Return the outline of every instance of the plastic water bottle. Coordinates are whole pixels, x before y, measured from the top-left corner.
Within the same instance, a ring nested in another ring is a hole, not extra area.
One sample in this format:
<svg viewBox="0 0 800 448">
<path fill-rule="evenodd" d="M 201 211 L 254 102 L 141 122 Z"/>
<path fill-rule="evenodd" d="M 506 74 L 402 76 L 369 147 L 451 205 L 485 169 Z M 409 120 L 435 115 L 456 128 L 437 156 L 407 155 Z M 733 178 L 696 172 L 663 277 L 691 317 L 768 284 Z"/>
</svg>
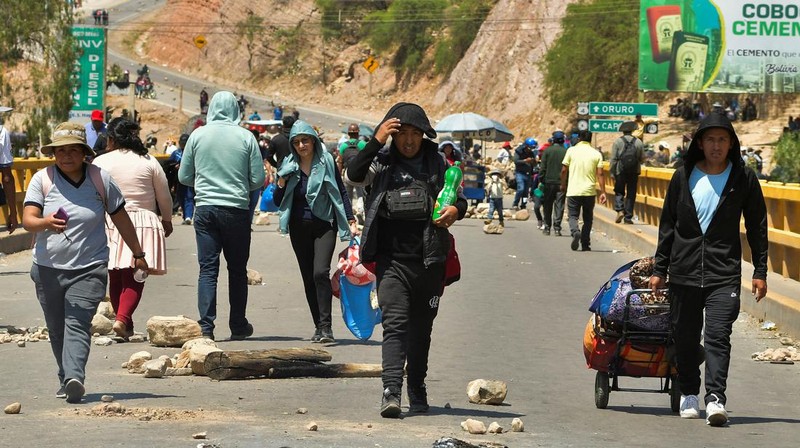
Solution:
<svg viewBox="0 0 800 448">
<path fill-rule="evenodd" d="M 440 218 L 444 208 L 455 204 L 457 197 L 457 190 L 461 183 L 463 175 L 459 166 L 461 162 L 455 162 L 455 164 L 447 169 L 445 173 L 445 179 L 443 188 L 438 195 L 434 208 L 432 216 L 433 220 L 436 220 Z"/>
<path fill-rule="evenodd" d="M 148 276 L 149 275 L 147 271 L 139 269 L 136 269 L 133 275 L 134 280 L 139 283 L 144 283 Z"/>
</svg>

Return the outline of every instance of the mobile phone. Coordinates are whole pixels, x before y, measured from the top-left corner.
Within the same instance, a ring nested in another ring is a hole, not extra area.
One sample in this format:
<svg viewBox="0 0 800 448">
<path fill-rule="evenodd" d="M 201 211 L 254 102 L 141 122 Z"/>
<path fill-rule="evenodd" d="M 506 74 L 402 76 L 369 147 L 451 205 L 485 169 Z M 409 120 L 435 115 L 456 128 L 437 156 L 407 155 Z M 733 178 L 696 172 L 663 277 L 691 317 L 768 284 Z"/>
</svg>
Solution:
<svg viewBox="0 0 800 448">
<path fill-rule="evenodd" d="M 62 207 L 60 207 L 54 215 L 54 217 L 59 219 L 64 220 L 65 224 L 69 221 L 69 216 L 65 209 Z"/>
</svg>

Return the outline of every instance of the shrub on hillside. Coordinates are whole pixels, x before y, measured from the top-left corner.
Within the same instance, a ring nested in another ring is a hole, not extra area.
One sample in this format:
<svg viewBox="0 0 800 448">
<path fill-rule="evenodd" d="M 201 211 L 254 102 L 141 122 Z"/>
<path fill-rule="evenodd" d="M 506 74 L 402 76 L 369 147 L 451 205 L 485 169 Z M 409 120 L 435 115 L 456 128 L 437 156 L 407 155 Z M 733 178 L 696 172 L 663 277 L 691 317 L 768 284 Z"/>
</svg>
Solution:
<svg viewBox="0 0 800 448">
<path fill-rule="evenodd" d="M 606 101 L 610 100 L 631 101 L 637 99 L 638 79 L 638 63 L 637 59 L 639 16 L 639 0 L 593 0 L 585 2 L 568 5 L 566 15 L 561 21 L 563 32 L 546 54 L 542 68 L 545 74 L 544 81 L 552 106 L 561 111 L 574 110 L 577 101 Z"/>
<path fill-rule="evenodd" d="M 775 181 L 789 183 L 795 183 L 800 182 L 800 132 L 785 132 L 781 137 L 773 154 L 774 165 L 769 178 L 771 181 Z"/>
</svg>

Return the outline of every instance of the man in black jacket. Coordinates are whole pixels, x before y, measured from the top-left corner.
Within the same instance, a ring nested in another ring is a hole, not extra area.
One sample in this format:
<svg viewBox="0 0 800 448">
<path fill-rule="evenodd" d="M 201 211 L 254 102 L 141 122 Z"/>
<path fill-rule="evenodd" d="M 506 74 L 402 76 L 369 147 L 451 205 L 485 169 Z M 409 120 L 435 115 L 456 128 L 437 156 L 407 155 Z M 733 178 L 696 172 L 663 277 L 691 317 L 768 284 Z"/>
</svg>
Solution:
<svg viewBox="0 0 800 448">
<path fill-rule="evenodd" d="M 373 137 L 354 159 L 345 174 L 350 182 L 371 186 L 366 205 L 366 214 L 361 243 L 361 258 L 364 263 L 376 262 L 376 273 L 383 328 L 382 359 L 382 374 L 383 388 L 381 417 L 397 418 L 401 415 L 400 401 L 404 367 L 407 373 L 407 389 L 410 412 L 428 412 L 427 391 L 425 384 L 433 321 L 438 312 L 439 299 L 443 291 L 446 258 L 450 247 L 449 227 L 466 213 L 467 201 L 460 191 L 456 204 L 446 208 L 439 219 L 431 220 L 432 209 L 438 193 L 444 185 L 444 174 L 448 164 L 434 142 L 423 137 L 435 138 L 436 134 L 422 108 L 416 104 L 398 103 L 389 110 Z M 392 141 L 388 148 L 383 148 L 391 135 Z"/>
<path fill-rule="evenodd" d="M 686 154 L 685 165 L 675 171 L 665 197 L 659 230 L 659 236 L 654 273 L 650 280 L 651 289 L 664 288 L 668 274 L 672 309 L 671 313 L 677 356 L 678 381 L 681 393 L 680 414 L 681 418 L 699 418 L 700 365 L 703 360 L 696 355 L 703 328 L 703 312 L 705 308 L 705 386 L 706 422 L 712 426 L 722 426 L 728 421 L 725 395 L 730 359 L 732 326 L 740 309 L 741 266 L 740 219 L 744 216 L 747 240 L 750 247 L 754 269 L 751 292 L 757 302 L 766 295 L 767 255 L 768 248 L 766 207 L 759 182 L 754 172 L 746 168 L 739 154 L 740 142 L 728 118 L 721 114 L 710 114 L 700 124 Z"/>
<path fill-rule="evenodd" d="M 274 136 L 271 140 L 269 148 L 267 151 L 267 162 L 275 168 L 279 168 L 283 160 L 291 151 L 291 147 L 289 141 L 289 134 L 296 120 L 292 115 L 283 117 L 282 122 L 282 132 Z"/>
</svg>

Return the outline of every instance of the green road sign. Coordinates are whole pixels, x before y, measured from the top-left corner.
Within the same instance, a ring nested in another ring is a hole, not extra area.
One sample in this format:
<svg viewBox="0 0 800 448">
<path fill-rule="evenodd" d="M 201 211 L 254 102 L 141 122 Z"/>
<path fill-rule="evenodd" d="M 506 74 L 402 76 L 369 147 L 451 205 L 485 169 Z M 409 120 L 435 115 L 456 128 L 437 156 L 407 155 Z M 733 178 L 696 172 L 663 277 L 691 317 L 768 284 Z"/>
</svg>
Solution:
<svg viewBox="0 0 800 448">
<path fill-rule="evenodd" d="M 596 133 L 604 133 L 602 132 L 610 133 L 614 133 L 619 132 L 619 128 L 622 123 L 626 122 L 626 120 L 600 119 L 589 119 L 589 131 Z"/>
<path fill-rule="evenodd" d="M 73 86 L 72 96 L 73 104 L 69 116 L 71 121 L 84 122 L 89 121 L 92 110 L 104 110 L 105 79 L 106 47 L 107 41 L 105 28 L 92 26 L 73 26 L 72 31 L 77 47 L 77 57 L 72 74 Z"/>
<path fill-rule="evenodd" d="M 643 116 L 657 116 L 658 112 L 658 105 L 654 103 L 627 103 L 605 102 L 589 102 L 589 114 L 597 116 L 633 116 L 640 114 Z"/>
</svg>

